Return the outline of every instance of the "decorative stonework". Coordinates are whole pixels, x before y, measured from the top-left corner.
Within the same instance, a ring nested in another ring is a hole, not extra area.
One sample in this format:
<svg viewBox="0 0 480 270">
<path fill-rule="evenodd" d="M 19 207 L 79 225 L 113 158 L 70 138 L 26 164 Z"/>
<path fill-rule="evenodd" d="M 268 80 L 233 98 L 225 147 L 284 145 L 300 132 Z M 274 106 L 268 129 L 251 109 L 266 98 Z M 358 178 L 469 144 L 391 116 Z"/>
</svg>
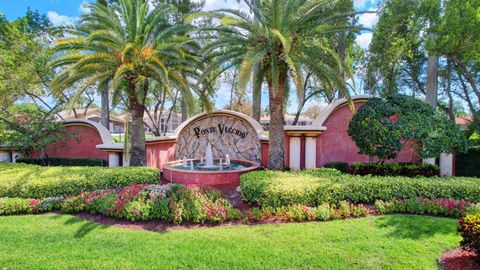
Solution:
<svg viewBox="0 0 480 270">
<path fill-rule="evenodd" d="M 175 157 L 177 160 L 181 159 L 185 156 L 188 158 L 199 158 L 205 155 L 206 146 L 208 141 L 212 145 L 213 159 L 224 158 L 227 153 L 232 160 L 244 160 L 261 163 L 261 148 L 260 139 L 256 131 L 248 121 L 236 116 L 225 114 L 212 115 L 203 117 L 196 120 L 184 127 L 178 135 L 175 152 Z"/>
</svg>

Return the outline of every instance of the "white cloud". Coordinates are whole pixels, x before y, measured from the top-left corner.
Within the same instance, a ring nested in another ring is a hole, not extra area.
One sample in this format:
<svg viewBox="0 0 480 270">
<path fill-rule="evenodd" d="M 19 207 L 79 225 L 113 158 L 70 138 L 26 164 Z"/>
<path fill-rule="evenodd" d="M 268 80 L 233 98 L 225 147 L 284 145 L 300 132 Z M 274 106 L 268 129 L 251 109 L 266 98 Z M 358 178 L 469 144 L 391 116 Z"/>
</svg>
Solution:
<svg viewBox="0 0 480 270">
<path fill-rule="evenodd" d="M 238 2 L 235 0 L 206 0 L 205 2 L 205 6 L 202 10 L 213 10 L 225 8 L 234 9 L 238 9 L 246 11 L 249 11 L 248 6 L 242 1 Z"/>
<path fill-rule="evenodd" d="M 359 46 L 364 49 L 367 49 L 369 46 L 372 40 L 373 34 L 370 32 L 366 33 L 363 33 L 356 37 L 356 41 Z"/>
<path fill-rule="evenodd" d="M 91 11 L 90 10 L 87 6 L 88 3 L 90 3 L 86 0 L 85 0 L 80 4 L 79 9 L 80 14 L 87 14 Z"/>
<path fill-rule="evenodd" d="M 359 16 L 359 24 L 360 24 L 368 28 L 373 28 L 377 23 L 379 19 L 378 14 L 376 13 L 366 13 Z M 372 9 L 368 11 L 374 11 L 376 10 Z"/>
<path fill-rule="evenodd" d="M 76 20 L 76 18 L 58 14 L 56 11 L 50 11 L 46 13 L 48 18 L 54 26 L 62 26 L 67 25 L 74 24 Z"/>
<path fill-rule="evenodd" d="M 357 8 L 363 8 L 365 7 L 367 2 L 369 2 L 369 0 L 354 0 L 354 7 Z"/>
</svg>

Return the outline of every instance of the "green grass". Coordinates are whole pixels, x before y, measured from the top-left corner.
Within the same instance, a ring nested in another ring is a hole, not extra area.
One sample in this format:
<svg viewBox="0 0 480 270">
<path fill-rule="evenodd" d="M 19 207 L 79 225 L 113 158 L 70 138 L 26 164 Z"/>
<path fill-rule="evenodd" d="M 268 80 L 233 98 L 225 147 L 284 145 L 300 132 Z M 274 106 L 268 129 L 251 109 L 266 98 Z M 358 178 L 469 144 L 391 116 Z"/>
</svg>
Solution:
<svg viewBox="0 0 480 270">
<path fill-rule="evenodd" d="M 0 217 L 0 268 L 5 267 L 12 269 L 438 269 L 437 260 L 442 251 L 458 246 L 460 238 L 456 233 L 456 221 L 452 219 L 414 216 L 385 216 L 319 223 L 294 223 L 278 225 L 236 226 L 159 232 L 137 231 L 99 225 L 69 215 L 48 214 L 33 216 L 18 216 Z"/>
</svg>

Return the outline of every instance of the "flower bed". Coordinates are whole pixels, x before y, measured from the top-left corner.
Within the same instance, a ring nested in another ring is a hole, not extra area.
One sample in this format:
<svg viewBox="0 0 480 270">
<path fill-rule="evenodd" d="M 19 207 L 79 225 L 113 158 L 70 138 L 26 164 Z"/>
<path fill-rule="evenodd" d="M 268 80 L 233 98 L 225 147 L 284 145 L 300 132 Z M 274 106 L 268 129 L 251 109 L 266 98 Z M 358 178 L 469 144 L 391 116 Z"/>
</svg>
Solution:
<svg viewBox="0 0 480 270">
<path fill-rule="evenodd" d="M 160 185 L 137 184 L 117 189 L 102 190 L 91 192 L 84 192 L 76 196 L 39 199 L 7 198 L 0 198 L 0 215 L 33 214 L 55 210 L 60 210 L 67 213 L 87 212 L 94 215 L 100 215 L 133 221 L 157 219 L 177 223 L 187 222 L 194 223 L 219 223 L 239 218 L 241 213 L 218 191 L 202 186 L 185 186 L 172 184 Z"/>
<path fill-rule="evenodd" d="M 118 189 L 114 189 L 95 192 L 86 192 L 76 196 L 68 198 L 62 202 L 61 209 L 63 212 L 70 213 L 86 211 L 95 215 L 103 215 L 116 218 L 122 218 L 134 221 L 155 219 L 169 221 L 176 223 L 188 222 L 195 223 L 219 223 L 239 217 L 239 212 L 232 206 L 230 202 L 223 197 L 220 192 L 201 186 L 187 186 L 169 184 L 165 185 L 134 185 Z"/>
<path fill-rule="evenodd" d="M 142 167 L 114 168 L 90 167 L 45 167 L 33 165 L 22 164 L 0 163 L 0 197 L 39 198 L 72 195 L 76 195 L 85 191 L 92 191 L 100 189 L 118 188 L 134 184 L 145 183 L 156 183 L 160 181 L 160 173 L 158 169 Z"/>
<path fill-rule="evenodd" d="M 309 171 L 293 172 L 263 171 L 252 172 L 242 175 L 240 184 L 243 199 L 247 202 L 265 207 L 279 207 L 297 204 L 312 206 L 318 206 L 324 202 L 337 203 L 344 200 L 354 203 L 373 203 L 377 200 L 389 201 L 416 198 L 448 198 L 475 202 L 480 202 L 480 179 L 464 177 L 434 177 L 430 178 L 422 177 L 415 178 L 401 177 L 355 176 L 343 174 L 333 169 L 318 169 Z"/>
<path fill-rule="evenodd" d="M 431 215 L 459 218 L 466 215 L 466 214 L 480 212 L 480 204 L 476 205 L 470 202 L 462 200 L 447 199 L 441 198 L 434 199 L 416 198 L 418 199 L 400 200 L 396 200 L 385 202 L 380 200 L 376 201 L 375 206 L 378 211 L 382 214 L 403 213 L 422 215 L 426 214 Z"/>
</svg>

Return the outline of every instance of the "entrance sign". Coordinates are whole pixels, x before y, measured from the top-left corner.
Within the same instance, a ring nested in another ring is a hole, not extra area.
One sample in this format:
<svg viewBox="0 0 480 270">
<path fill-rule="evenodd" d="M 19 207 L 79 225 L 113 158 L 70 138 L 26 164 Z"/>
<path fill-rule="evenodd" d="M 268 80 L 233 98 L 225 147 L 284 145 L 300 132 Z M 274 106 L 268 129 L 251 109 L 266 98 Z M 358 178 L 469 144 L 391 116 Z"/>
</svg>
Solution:
<svg viewBox="0 0 480 270">
<path fill-rule="evenodd" d="M 261 147 L 260 138 L 257 132 L 250 122 L 238 115 L 222 112 L 220 113 L 214 113 L 195 119 L 182 128 L 178 134 L 175 151 L 175 159 L 179 160 L 185 157 L 198 159 L 205 155 L 207 142 L 211 144 L 214 159 L 224 158 L 227 154 L 233 160 L 243 160 L 261 163 Z"/>
</svg>

